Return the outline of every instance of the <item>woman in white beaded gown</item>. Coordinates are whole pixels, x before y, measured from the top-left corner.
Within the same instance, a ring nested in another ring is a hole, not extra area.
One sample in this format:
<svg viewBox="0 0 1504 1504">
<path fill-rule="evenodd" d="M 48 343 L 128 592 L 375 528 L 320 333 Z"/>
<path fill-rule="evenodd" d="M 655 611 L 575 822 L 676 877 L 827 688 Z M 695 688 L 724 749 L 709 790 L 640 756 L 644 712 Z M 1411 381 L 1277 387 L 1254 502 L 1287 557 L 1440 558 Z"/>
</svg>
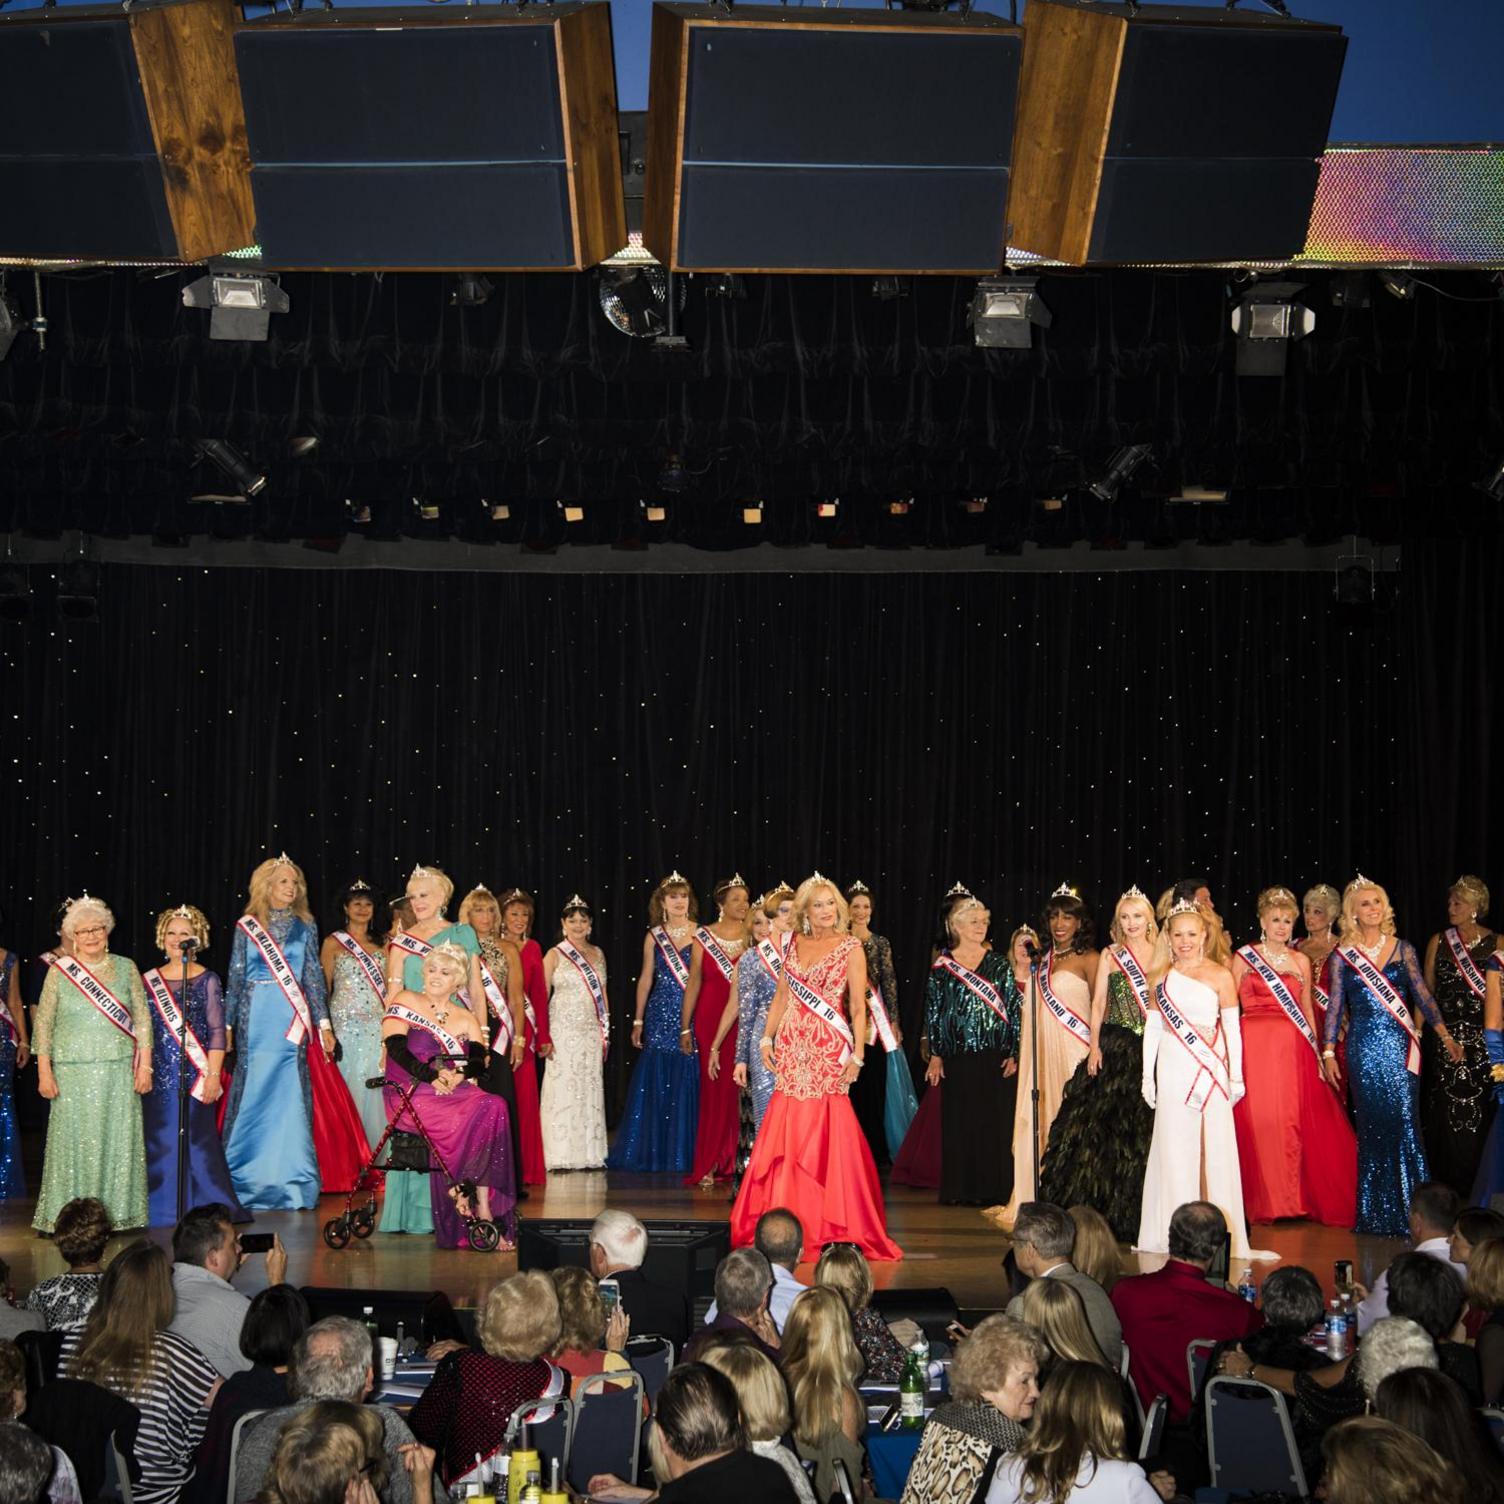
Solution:
<svg viewBox="0 0 1504 1504">
<path fill-rule="evenodd" d="M 1173 905 L 1156 945 L 1149 976 L 1155 999 L 1144 1028 L 1142 1092 L 1155 1117 L 1144 1183 L 1138 1249 L 1144 1252 L 1167 1252 L 1171 1214 L 1182 1204 L 1205 1199 L 1220 1208 L 1231 1231 L 1233 1258 L 1260 1258 L 1248 1245 L 1233 1106 L 1245 1094 L 1238 994 L 1230 971 L 1207 957 L 1213 924 L 1192 899 Z"/>
<path fill-rule="evenodd" d="M 608 1148 L 602 1072 L 609 1042 L 609 1006 L 606 989 L 606 966 L 603 952 L 590 941 L 594 915 L 588 903 L 576 893 L 567 900 L 561 915 L 562 939 L 543 956 L 543 973 L 550 989 L 549 1016 L 553 1047 L 541 1089 L 540 1115 L 545 1163 L 548 1171 L 603 1169 Z"/>
</svg>

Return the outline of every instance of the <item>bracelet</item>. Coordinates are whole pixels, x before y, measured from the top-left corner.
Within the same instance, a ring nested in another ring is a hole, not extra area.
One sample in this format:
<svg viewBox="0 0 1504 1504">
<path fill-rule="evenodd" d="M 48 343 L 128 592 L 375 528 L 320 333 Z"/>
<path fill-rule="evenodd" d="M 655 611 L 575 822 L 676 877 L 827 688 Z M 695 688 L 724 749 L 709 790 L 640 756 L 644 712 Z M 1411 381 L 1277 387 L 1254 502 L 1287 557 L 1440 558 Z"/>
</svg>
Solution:
<svg viewBox="0 0 1504 1504">
<path fill-rule="evenodd" d="M 1491 1067 L 1491 1080 L 1496 1083 L 1504 1082 L 1504 1064 L 1496 1064 Z"/>
<path fill-rule="evenodd" d="M 632 1027 L 642 1027 L 644 1023 L 644 1019 L 641 1017 L 634 1017 Z"/>
<path fill-rule="evenodd" d="M 860 1057 L 852 1056 L 853 1060 L 856 1066 L 860 1071 L 864 1064 L 864 1057 Z"/>
<path fill-rule="evenodd" d="M 688 1036 L 692 1034 L 692 1030 L 689 1028 L 683 1028 L 680 1032 L 680 1037 Z"/>
<path fill-rule="evenodd" d="M 1328 1048 L 1322 1051 L 1322 1059 L 1336 1059 L 1336 1050 Z"/>
<path fill-rule="evenodd" d="M 771 1036 L 763 1035 L 759 1041 L 759 1048 L 766 1047 L 772 1049 L 774 1041 Z"/>
</svg>

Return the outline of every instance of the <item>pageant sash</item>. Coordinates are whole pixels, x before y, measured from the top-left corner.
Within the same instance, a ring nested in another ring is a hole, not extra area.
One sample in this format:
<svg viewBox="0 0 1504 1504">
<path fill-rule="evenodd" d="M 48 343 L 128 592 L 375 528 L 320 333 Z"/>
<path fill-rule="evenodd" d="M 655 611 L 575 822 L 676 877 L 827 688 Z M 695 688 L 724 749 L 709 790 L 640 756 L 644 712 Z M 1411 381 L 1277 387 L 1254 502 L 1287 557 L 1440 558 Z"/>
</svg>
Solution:
<svg viewBox="0 0 1504 1504">
<path fill-rule="evenodd" d="M 933 969 L 945 971 L 963 984 L 967 989 L 990 1009 L 1006 1027 L 1010 1025 L 1006 1004 L 1003 998 L 987 979 L 956 961 L 951 953 L 947 951 L 941 953 L 933 964 Z"/>
<path fill-rule="evenodd" d="M 1146 975 L 1127 945 L 1114 945 L 1109 949 L 1109 954 L 1128 981 L 1142 1017 L 1147 1018 L 1151 1004 L 1151 989 Z"/>
<path fill-rule="evenodd" d="M 433 1021 L 413 1010 L 399 1004 L 388 1005 L 385 1017 L 397 1019 L 427 1031 L 439 1042 L 448 1055 L 462 1059 L 466 1057 L 466 1050 L 459 1040 Z"/>
<path fill-rule="evenodd" d="M 73 957 L 61 956 L 52 963 L 84 996 L 99 1013 L 129 1038 L 136 1042 L 134 1022 L 130 1011 L 96 976 Z"/>
<path fill-rule="evenodd" d="M 560 941 L 558 948 L 561 954 L 572 963 L 580 975 L 593 1001 L 599 1026 L 604 1057 L 609 1044 L 609 1015 L 604 984 L 598 972 L 585 956 L 570 941 Z"/>
<path fill-rule="evenodd" d="M 1283 979 L 1254 945 L 1250 944 L 1239 949 L 1237 955 L 1264 983 L 1290 1021 L 1313 1050 L 1319 1065 L 1321 1053 L 1319 1044 L 1303 1011 Z"/>
<path fill-rule="evenodd" d="M 870 1020 L 868 1043 L 870 1043 L 874 1032 L 885 1053 L 891 1053 L 899 1048 L 895 1033 L 880 990 L 876 985 L 869 984 L 867 996 Z"/>
<path fill-rule="evenodd" d="M 251 914 L 241 917 L 238 926 L 254 943 L 293 1012 L 293 1020 L 284 1037 L 296 1046 L 314 1031 L 307 999 L 282 950 L 274 939 Z"/>
<path fill-rule="evenodd" d="M 205 1102 L 206 1082 L 209 1065 L 207 1052 L 191 1026 L 187 1024 L 175 998 L 158 968 L 152 968 L 143 974 L 143 982 L 150 998 L 170 1037 L 176 1041 L 181 1039 L 185 1053 L 197 1073 L 197 1078 L 190 1090 L 190 1095 L 200 1102 Z"/>
<path fill-rule="evenodd" d="M 341 930 L 333 933 L 332 938 L 359 963 L 367 981 L 372 987 L 379 1000 L 385 996 L 385 978 L 381 967 L 375 958 L 369 953 L 347 932 Z"/>
<path fill-rule="evenodd" d="M 840 1040 L 841 1050 L 838 1063 L 842 1068 L 851 1059 L 854 1051 L 854 1037 L 845 1015 L 830 1004 L 796 974 L 791 966 L 785 970 L 784 979 L 795 999 L 824 1023 Z"/>
<path fill-rule="evenodd" d="M 1079 1043 L 1089 1049 L 1091 1044 L 1091 1034 L 1089 1024 L 1054 994 L 1051 982 L 1055 958 L 1053 951 L 1038 972 L 1038 985 L 1039 993 L 1051 1015 Z"/>
<path fill-rule="evenodd" d="M 499 1052 L 508 1050 L 516 1033 L 509 1003 L 484 958 L 480 956 L 479 965 L 482 987 L 496 1022 L 496 1026 L 492 1038 L 491 1049 Z"/>
<path fill-rule="evenodd" d="M 428 941 L 403 931 L 388 941 L 388 948 L 400 950 L 421 960 L 427 956 L 433 947 Z"/>
<path fill-rule="evenodd" d="M 755 948 L 761 963 L 775 982 L 781 977 L 785 953 L 770 937 L 759 942 Z"/>
<path fill-rule="evenodd" d="M 682 992 L 687 986 L 690 974 L 689 969 L 663 926 L 655 926 L 651 933 L 669 971 Z"/>
<path fill-rule="evenodd" d="M 1388 978 L 1363 953 L 1352 946 L 1343 946 L 1338 949 L 1345 962 L 1352 967 L 1374 995 L 1404 1029 L 1408 1040 L 1406 1068 L 1410 1074 L 1420 1075 L 1420 1049 L 1419 1040 L 1408 1006 Z"/>
<path fill-rule="evenodd" d="M 715 935 L 705 927 L 698 927 L 693 935 L 728 983 L 732 980 L 735 969 L 735 961 L 728 955 Z"/>
<path fill-rule="evenodd" d="M 1454 927 L 1449 927 L 1444 934 L 1454 962 L 1470 990 L 1481 1000 L 1485 997 L 1486 985 L 1484 975 L 1474 961 L 1458 930 Z"/>
<path fill-rule="evenodd" d="M 1156 994 L 1160 1013 L 1168 1030 L 1191 1054 L 1199 1069 L 1185 1098 L 1185 1104 L 1198 1113 L 1203 1112 L 1214 1090 L 1220 1091 L 1230 1103 L 1230 1076 L 1227 1062 L 1182 1014 L 1171 1000 L 1165 982 L 1160 982 Z M 1221 1036 L 1220 1017 L 1213 1041 Z"/>
</svg>

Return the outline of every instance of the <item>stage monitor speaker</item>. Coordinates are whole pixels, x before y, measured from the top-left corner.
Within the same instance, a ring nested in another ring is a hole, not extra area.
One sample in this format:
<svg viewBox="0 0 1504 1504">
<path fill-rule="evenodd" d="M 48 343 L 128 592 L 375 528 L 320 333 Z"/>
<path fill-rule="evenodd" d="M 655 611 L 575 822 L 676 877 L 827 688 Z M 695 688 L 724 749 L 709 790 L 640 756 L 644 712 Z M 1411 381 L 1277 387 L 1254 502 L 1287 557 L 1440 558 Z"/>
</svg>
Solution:
<svg viewBox="0 0 1504 1504">
<path fill-rule="evenodd" d="M 729 17 L 715 17 L 698 5 L 656 4 L 653 12 L 644 244 L 659 260 L 677 270 L 879 273 L 990 273 L 1000 268 L 1006 248 L 1008 183 L 1021 49 L 1020 31 L 990 16 L 737 5 Z"/>
<path fill-rule="evenodd" d="M 1025 15 L 1025 45 L 1010 212 L 1014 247 L 1071 264 L 1279 261 L 1303 250 L 1347 44 L 1339 27 L 1251 9 L 1234 11 L 1186 6 L 1095 4 L 1082 0 L 1031 0 Z"/>
<path fill-rule="evenodd" d="M 246 136 L 233 50 L 234 13 L 228 0 L 168 0 L 132 7 L 64 7 L 0 15 L 0 255 L 41 259 L 123 261 L 198 260 L 249 245 L 254 237 Z"/>
<path fill-rule="evenodd" d="M 609 7 L 601 0 L 583 4 L 457 8 L 446 12 L 367 9 L 279 15 L 242 24 L 235 33 L 252 159 L 258 237 L 266 265 L 289 269 L 579 270 L 595 264 L 626 246 Z"/>
</svg>

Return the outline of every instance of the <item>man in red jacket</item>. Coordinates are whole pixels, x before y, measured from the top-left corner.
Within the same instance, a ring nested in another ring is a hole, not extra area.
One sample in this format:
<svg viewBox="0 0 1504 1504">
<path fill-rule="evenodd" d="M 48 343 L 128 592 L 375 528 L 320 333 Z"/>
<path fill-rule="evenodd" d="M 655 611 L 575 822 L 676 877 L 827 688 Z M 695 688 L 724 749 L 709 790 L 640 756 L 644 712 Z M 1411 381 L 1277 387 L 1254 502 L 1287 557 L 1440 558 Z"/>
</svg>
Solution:
<svg viewBox="0 0 1504 1504">
<path fill-rule="evenodd" d="M 1130 1351 L 1130 1376 L 1146 1409 L 1160 1392 L 1168 1397 L 1170 1423 L 1185 1422 L 1192 1404 L 1186 1350 L 1193 1339 L 1240 1340 L 1264 1325 L 1262 1313 L 1230 1290 L 1207 1282 L 1205 1275 L 1228 1233 L 1225 1220 L 1219 1208 L 1207 1202 L 1190 1202 L 1177 1208 L 1170 1222 L 1168 1263 L 1156 1272 L 1119 1280 L 1110 1296 L 1122 1326 L 1123 1339 Z"/>
</svg>

